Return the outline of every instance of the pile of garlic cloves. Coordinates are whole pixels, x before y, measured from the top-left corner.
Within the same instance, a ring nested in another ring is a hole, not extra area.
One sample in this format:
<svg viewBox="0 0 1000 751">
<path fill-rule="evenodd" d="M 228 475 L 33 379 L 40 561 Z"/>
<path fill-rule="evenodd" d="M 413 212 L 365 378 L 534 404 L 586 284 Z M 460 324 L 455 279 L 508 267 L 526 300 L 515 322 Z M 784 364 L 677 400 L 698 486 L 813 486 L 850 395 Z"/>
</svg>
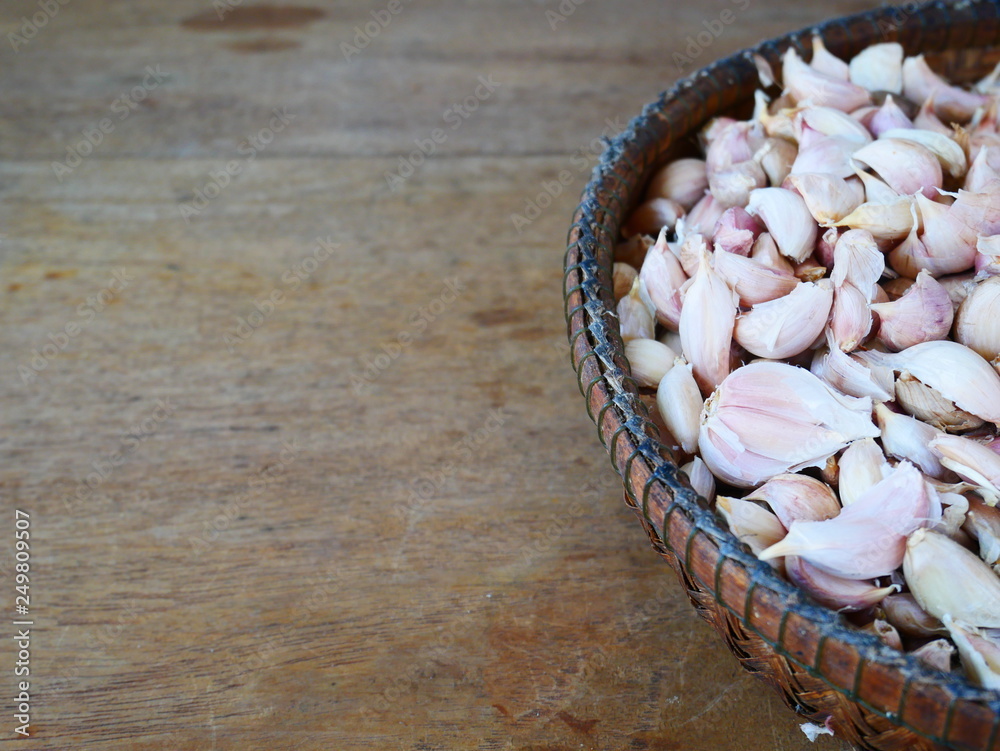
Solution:
<svg viewBox="0 0 1000 751">
<path fill-rule="evenodd" d="M 712 502 L 729 527 L 756 555 L 823 604 L 846 613 L 853 623 L 942 672 L 960 669 L 976 684 L 1000 690 L 1000 295 L 1000 68 L 969 88 L 950 85 L 920 56 L 907 58 L 898 43 L 875 44 L 845 63 L 815 39 L 808 64 L 792 48 L 784 55 L 779 78 L 763 59 L 756 59 L 762 85 L 751 120 L 716 117 L 699 133 L 704 158 L 679 158 L 659 170 L 624 225 L 613 274 L 617 312 L 627 357 L 666 445 L 688 462 L 683 467 L 695 489 Z"/>
</svg>

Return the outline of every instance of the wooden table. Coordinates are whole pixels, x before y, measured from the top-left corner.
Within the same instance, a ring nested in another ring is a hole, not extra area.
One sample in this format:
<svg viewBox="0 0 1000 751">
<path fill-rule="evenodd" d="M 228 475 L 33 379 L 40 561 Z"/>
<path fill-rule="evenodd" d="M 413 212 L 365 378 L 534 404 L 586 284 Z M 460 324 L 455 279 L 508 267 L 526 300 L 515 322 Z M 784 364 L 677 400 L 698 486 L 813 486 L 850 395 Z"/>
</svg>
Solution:
<svg viewBox="0 0 1000 751">
<path fill-rule="evenodd" d="M 27 513 L 30 537 L 30 740 L 15 746 L 15 625 L 2 638 L 2 745 L 29 749 L 768 749 L 840 749 L 830 737 L 808 744 L 795 717 L 737 664 L 690 608 L 628 509 L 572 380 L 560 308 L 561 258 L 570 215 L 600 143 L 680 74 L 673 52 L 697 45 L 694 67 L 785 30 L 877 4 L 843 0 L 822 8 L 788 0 L 707 2 L 430 0 L 269 6 L 235 0 L 8 0 L 2 12 L 0 124 L 0 359 L 3 616 L 12 621 L 15 510 Z"/>
</svg>

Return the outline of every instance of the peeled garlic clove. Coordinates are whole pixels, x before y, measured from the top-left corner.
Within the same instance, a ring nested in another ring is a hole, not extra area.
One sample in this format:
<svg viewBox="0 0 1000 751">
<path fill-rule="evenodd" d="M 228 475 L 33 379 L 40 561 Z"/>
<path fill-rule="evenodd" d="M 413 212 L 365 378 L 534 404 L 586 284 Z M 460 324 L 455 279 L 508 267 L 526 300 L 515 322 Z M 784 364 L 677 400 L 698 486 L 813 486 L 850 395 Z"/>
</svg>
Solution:
<svg viewBox="0 0 1000 751">
<path fill-rule="evenodd" d="M 824 466 L 828 458 L 855 439 L 880 435 L 871 419 L 871 400 L 839 395 L 807 370 L 778 362 L 758 361 L 733 371 L 705 404 L 701 420 L 699 447 L 703 459 L 717 477 L 739 487 L 755 486 L 778 474 Z"/>
<path fill-rule="evenodd" d="M 1000 627 L 1000 578 L 974 554 L 944 535 L 923 529 L 917 529 L 908 537 L 903 565 L 905 579 L 916 600 L 926 612 L 947 624 L 946 616 L 972 626 L 990 628 Z"/>
<path fill-rule="evenodd" d="M 991 277 L 976 285 L 961 304 L 956 315 L 954 335 L 957 341 L 973 350 L 987 360 L 993 360 L 1000 355 L 1000 277 Z"/>
<path fill-rule="evenodd" d="M 870 91 L 884 91 L 898 94 L 902 92 L 903 82 L 902 78 L 903 48 L 897 42 L 871 45 L 852 58 L 849 64 L 849 75 L 851 82 Z"/>
<path fill-rule="evenodd" d="M 1000 561 L 1000 509 L 989 505 L 973 496 L 969 501 L 969 506 L 962 529 L 974 539 L 978 544 L 980 558 L 989 565 L 993 565 Z"/>
<path fill-rule="evenodd" d="M 883 137 L 857 150 L 853 156 L 855 160 L 870 167 L 891 187 L 902 195 L 909 195 L 920 191 L 930 199 L 937 195 L 936 189 L 943 186 L 943 177 L 941 164 L 933 153 L 925 147 L 912 141 L 888 137 Z"/>
<path fill-rule="evenodd" d="M 875 404 L 876 420 L 882 432 L 882 444 L 886 453 L 899 459 L 905 459 L 915 464 L 923 473 L 940 479 L 947 475 L 947 471 L 933 451 L 928 446 L 929 442 L 944 434 L 938 430 L 909 416 L 895 413 L 883 404 Z"/>
<path fill-rule="evenodd" d="M 802 262 L 811 254 L 817 238 L 818 227 L 802 197 L 792 191 L 779 188 L 761 188 L 751 192 L 747 208 L 747 212 L 760 218 L 783 255 L 797 262 Z"/>
<path fill-rule="evenodd" d="M 820 603 L 828 607 L 845 612 L 863 610 L 878 604 L 888 595 L 898 590 L 897 584 L 879 588 L 871 581 L 862 581 L 842 578 L 830 574 L 812 565 L 805 559 L 798 556 L 788 556 L 785 560 L 785 570 L 788 577 L 793 583 L 805 590 Z"/>
<path fill-rule="evenodd" d="M 695 205 L 684 219 L 684 228 L 686 233 L 696 233 L 704 235 L 707 240 L 711 240 L 716 225 L 726 207 L 721 205 L 711 193 L 706 193 Z"/>
<path fill-rule="evenodd" d="M 626 343 L 633 339 L 653 339 L 655 335 L 655 324 L 654 309 L 640 277 L 637 276 L 628 294 L 618 302 L 617 310 L 622 341 Z"/>
<path fill-rule="evenodd" d="M 909 234 L 914 223 L 910 207 L 914 199 L 909 196 L 901 196 L 891 202 L 883 203 L 866 202 L 842 219 L 832 224 L 833 226 L 867 230 L 878 241 L 899 241 Z"/>
<path fill-rule="evenodd" d="M 694 377 L 692 365 L 679 358 L 660 380 L 657 392 L 657 406 L 661 417 L 667 427 L 686 453 L 694 453 L 697 448 L 700 426 L 700 416 L 703 404 L 702 397 Z"/>
<path fill-rule="evenodd" d="M 797 103 L 807 100 L 819 106 L 828 106 L 848 112 L 852 111 L 870 102 L 869 93 L 862 88 L 843 79 L 819 71 L 802 61 L 794 48 L 788 48 L 782 59 L 782 77 L 785 88 L 794 98 Z"/>
<path fill-rule="evenodd" d="M 681 467 L 682 471 L 688 476 L 692 487 L 699 495 L 703 497 L 711 503 L 715 498 L 715 479 L 704 463 L 699 457 L 695 456 L 692 462 L 687 463 Z"/>
<path fill-rule="evenodd" d="M 768 137 L 753 158 L 759 163 L 765 174 L 770 185 L 777 186 L 781 184 L 791 171 L 797 156 L 798 150 L 795 144 L 783 138 Z"/>
<path fill-rule="evenodd" d="M 904 95 L 913 102 L 921 103 L 934 94 L 934 113 L 947 121 L 964 122 L 970 119 L 977 108 L 988 104 L 988 97 L 950 85 L 930 69 L 923 57 L 923 54 L 915 57 L 909 57 L 904 60 L 902 70 Z"/>
<path fill-rule="evenodd" d="M 847 81 L 849 77 L 849 65 L 828 51 L 821 37 L 815 34 L 812 38 L 812 57 L 809 65 L 815 70 L 838 80 Z"/>
<path fill-rule="evenodd" d="M 976 685 L 995 690 L 1000 689 L 1000 647 L 993 641 L 986 638 L 976 629 L 955 623 L 952 617 L 946 617 L 945 621 L 950 637 L 957 647 L 965 674 Z"/>
<path fill-rule="evenodd" d="M 613 264 L 613 272 L 612 276 L 613 284 L 613 291 L 616 302 L 622 299 L 630 290 L 639 273 L 635 268 L 626 263 L 617 262 Z"/>
<path fill-rule="evenodd" d="M 716 505 L 734 535 L 748 546 L 755 555 L 782 538 L 786 531 L 776 516 L 757 504 L 739 499 L 722 496 L 717 496 Z"/>
<path fill-rule="evenodd" d="M 755 305 L 751 310 L 737 319 L 734 331 L 734 339 L 752 354 L 770 359 L 782 359 L 793 356 L 808 349 L 821 333 L 825 327 L 833 301 L 833 289 L 829 280 L 822 280 L 818 283 L 805 282 L 797 285 L 788 295 Z"/>
<path fill-rule="evenodd" d="M 791 273 L 766 266 L 753 259 L 722 251 L 716 251 L 714 258 L 714 267 L 716 272 L 734 291 L 738 296 L 741 304 L 748 307 L 783 297 L 796 288 L 800 281 Z"/>
<path fill-rule="evenodd" d="M 790 525 L 787 536 L 758 555 L 761 560 L 768 560 L 779 556 L 800 555 L 821 570 L 847 579 L 870 579 L 889 574 L 903 562 L 907 536 L 928 522 L 940 519 L 940 505 L 933 490 L 928 487 L 919 471 L 905 460 L 892 470 L 887 477 L 867 491 L 851 505 L 845 507 L 837 517 L 822 521 L 798 521 Z"/>
<path fill-rule="evenodd" d="M 786 528 L 797 520 L 817 521 L 834 517 L 840 512 L 841 508 L 836 496 L 830 487 L 824 483 L 806 475 L 786 473 L 773 477 L 751 494 L 745 497 L 745 500 L 761 501 L 767 504 Z"/>
<path fill-rule="evenodd" d="M 938 634 L 947 633 L 945 627 L 939 620 L 922 609 L 912 594 L 906 593 L 888 595 L 881 603 L 886 619 L 904 634 L 915 637 L 932 637 Z"/>
<path fill-rule="evenodd" d="M 730 352 L 738 306 L 738 300 L 735 294 L 711 266 L 707 252 L 702 252 L 697 272 L 684 298 L 679 327 L 684 354 L 693 366 L 695 378 L 705 394 L 709 393 L 724 380 L 731 370 Z"/>
<path fill-rule="evenodd" d="M 956 342 L 944 340 L 924 342 L 897 353 L 870 353 L 874 360 L 901 372 L 905 371 L 939 393 L 960 408 L 994 424 L 1000 423 L 1000 377 L 990 364 L 974 351 Z"/>
<path fill-rule="evenodd" d="M 904 370 L 896 381 L 895 391 L 897 404 L 906 412 L 912 416 L 941 430 L 949 432 L 958 432 L 974 429 L 983 425 L 984 420 L 970 413 L 960 409 L 951 401 L 945 398 L 935 389 L 925 384 Z"/>
<path fill-rule="evenodd" d="M 792 186 L 803 198 L 812 217 L 820 224 L 830 224 L 839 220 L 848 215 L 864 202 L 864 187 L 859 181 L 851 181 L 825 174 L 798 174 L 789 176 L 788 180 Z"/>
<path fill-rule="evenodd" d="M 765 232 L 760 235 L 755 242 L 750 257 L 756 262 L 771 269 L 792 275 L 794 270 L 791 264 L 780 252 L 770 233 Z"/>
<path fill-rule="evenodd" d="M 965 153 L 956 141 L 946 135 L 926 130 L 910 128 L 887 130 L 879 136 L 879 140 L 887 138 L 912 142 L 920 145 L 935 155 L 941 165 L 952 176 L 957 178 L 967 173 L 968 165 Z M 924 192 L 929 197 L 935 197 Z"/>
<path fill-rule="evenodd" d="M 751 250 L 756 239 L 764 229 L 762 225 L 742 208 L 737 205 L 726 210 L 722 215 L 716 225 L 714 233 L 714 241 L 716 248 L 720 248 L 724 251 L 742 256 L 749 256 Z"/>
<path fill-rule="evenodd" d="M 945 672 L 951 672 L 951 662 L 956 650 L 947 639 L 937 639 L 923 645 L 910 653 L 915 658 L 929 667 Z"/>
<path fill-rule="evenodd" d="M 671 162 L 654 174 L 646 190 L 645 199 L 666 198 L 689 210 L 701 199 L 708 187 L 708 181 L 705 160 L 693 158 L 682 158 Z"/>
<path fill-rule="evenodd" d="M 971 439 L 955 435 L 940 434 L 928 442 L 928 448 L 941 458 L 941 463 L 964 479 L 976 485 L 977 491 L 989 505 L 995 506 L 1000 497 L 1000 455 L 980 443 Z"/>
<path fill-rule="evenodd" d="M 657 242 L 647 253 L 640 272 L 640 276 L 655 310 L 656 319 L 667 328 L 676 329 L 679 324 L 682 305 L 680 290 L 688 278 L 683 269 L 679 260 L 669 248 L 666 239 L 666 230 L 661 230 Z"/>
<path fill-rule="evenodd" d="M 878 375 L 863 363 L 854 359 L 835 346 L 817 352 L 812 363 L 811 371 L 825 382 L 842 393 L 857 397 L 869 397 L 875 402 L 884 402 L 893 400 L 893 379 L 891 371 L 883 368 Z M 887 380 L 882 377 L 885 373 L 889 376 Z"/>
<path fill-rule="evenodd" d="M 946 338 L 951 329 L 954 315 L 951 300 L 946 289 L 926 271 L 921 271 L 914 285 L 909 288 L 904 295 L 894 302 L 874 304 L 871 309 L 879 318 L 878 338 L 892 351 L 899 351 L 922 342 Z"/>
<path fill-rule="evenodd" d="M 626 343 L 625 348 L 626 357 L 630 364 L 633 377 L 640 386 L 657 387 L 664 375 L 673 367 L 677 354 L 668 346 L 652 339 L 633 339 Z"/>
</svg>

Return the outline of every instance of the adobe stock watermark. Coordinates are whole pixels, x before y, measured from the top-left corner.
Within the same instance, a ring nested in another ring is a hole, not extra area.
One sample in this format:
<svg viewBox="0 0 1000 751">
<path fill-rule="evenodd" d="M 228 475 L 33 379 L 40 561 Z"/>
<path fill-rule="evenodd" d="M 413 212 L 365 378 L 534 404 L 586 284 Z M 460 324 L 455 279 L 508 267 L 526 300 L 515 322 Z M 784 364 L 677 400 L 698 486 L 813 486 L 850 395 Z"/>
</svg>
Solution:
<svg viewBox="0 0 1000 751">
<path fill-rule="evenodd" d="M 618 116 L 613 120 L 606 118 L 605 122 L 606 126 L 600 136 L 596 137 L 585 147 L 579 148 L 570 158 L 570 163 L 574 170 L 561 169 L 554 180 L 543 180 L 540 184 L 541 189 L 534 197 L 525 199 L 523 213 L 514 212 L 510 215 L 510 219 L 519 236 L 525 229 L 542 215 L 543 211 L 552 205 L 553 200 L 561 195 L 567 187 L 575 181 L 580 174 L 590 170 L 594 161 L 605 149 L 604 139 L 612 137 L 623 130 L 626 124 L 620 122 Z"/>
<path fill-rule="evenodd" d="M 29 17 L 22 16 L 22 23 L 18 31 L 8 33 L 8 39 L 15 53 L 37 36 L 41 29 L 45 28 L 48 24 L 60 11 L 62 7 L 68 5 L 72 0 L 39 0 L 36 4 L 39 9 Z"/>
<path fill-rule="evenodd" d="M 429 303 L 419 308 L 408 317 L 408 326 L 397 333 L 390 341 L 382 343 L 376 355 L 359 358 L 360 372 L 352 375 L 350 381 L 355 395 L 364 395 L 386 369 L 392 365 L 413 342 L 415 337 L 423 332 L 447 310 L 466 289 L 464 282 L 456 276 L 445 280 L 441 290 Z"/>
<path fill-rule="evenodd" d="M 106 116 L 83 129 L 79 140 L 66 148 L 67 157 L 62 161 L 52 161 L 51 168 L 60 183 L 73 172 L 104 143 L 106 138 L 115 131 L 117 125 L 113 117 Z M 119 124 L 127 119 L 149 95 L 154 90 L 168 79 L 169 75 L 162 70 L 160 64 L 145 67 L 142 82 L 123 92 L 112 102 L 109 108 L 112 115 L 116 116 Z"/>
<path fill-rule="evenodd" d="M 79 503 L 89 503 L 94 506 L 94 493 L 104 482 L 136 452 L 141 445 L 159 430 L 163 423 L 174 414 L 176 407 L 170 402 L 170 397 L 156 399 L 154 407 L 147 416 L 138 421 L 120 436 L 116 449 L 91 462 L 92 471 L 79 481 L 73 493 L 63 497 L 63 503 L 67 512 L 74 512 Z"/>
<path fill-rule="evenodd" d="M 329 237 L 316 237 L 314 250 L 300 261 L 287 268 L 281 275 L 281 285 L 274 287 L 269 294 L 259 299 L 255 299 L 253 305 L 254 309 L 244 316 L 235 316 L 236 324 L 222 335 L 223 343 L 230 354 L 234 354 L 238 345 L 247 341 L 287 299 L 286 293 L 295 291 L 341 246 Z"/>
<path fill-rule="evenodd" d="M 265 150 L 274 140 L 277 134 L 282 132 L 298 115 L 287 112 L 286 108 L 273 108 L 268 124 L 243 140 L 237 147 L 237 152 L 243 159 L 231 160 L 224 166 L 210 172 L 206 181 L 192 191 L 194 197 L 191 201 L 180 203 L 179 210 L 181 215 L 189 225 L 193 217 L 200 215 L 210 202 L 218 197 L 244 169 L 256 159 L 259 153 Z"/>
<path fill-rule="evenodd" d="M 895 36 L 895 32 L 903 26 L 907 19 L 919 10 L 922 4 L 913 0 L 911 0 L 899 6 L 882 6 L 881 10 L 888 12 L 889 18 L 878 17 L 877 25 L 884 41 L 888 41 Z"/>
<path fill-rule="evenodd" d="M 77 320 L 68 321 L 61 329 L 47 334 L 48 342 L 33 350 L 29 361 L 18 365 L 18 370 L 22 383 L 28 384 L 33 382 L 44 369 L 69 346 L 70 342 L 81 334 L 107 306 L 112 301 L 135 279 L 123 267 L 113 271 L 108 284 L 94 295 L 90 295 L 76 309 Z"/>
<path fill-rule="evenodd" d="M 390 25 L 393 19 L 403 11 L 406 5 L 410 4 L 413 0 L 389 0 L 385 8 L 371 11 L 370 13 L 372 20 L 367 22 L 362 26 L 354 26 L 353 46 L 350 42 L 340 42 L 340 49 L 346 61 L 350 61 L 352 57 L 359 54 L 364 49 Z"/>
<path fill-rule="evenodd" d="M 427 137 L 414 139 L 417 148 L 405 156 L 398 157 L 398 168 L 395 172 L 387 170 L 384 175 L 391 192 L 395 192 L 429 157 L 436 153 L 437 149 L 448 139 L 449 133 L 442 128 L 434 128 Z M 481 103 L 489 99 L 501 84 L 493 79 L 493 74 L 478 77 L 478 84 L 473 93 L 465 97 L 459 102 L 454 103 L 443 112 L 442 119 L 452 132 L 458 129 L 478 110 Z"/>
<path fill-rule="evenodd" d="M 584 4 L 588 0 L 561 0 L 556 10 L 546 10 L 545 16 L 551 30 L 555 31 L 561 23 L 564 23 L 570 16 L 574 14 L 578 7 Z"/>
<path fill-rule="evenodd" d="M 714 42 L 720 38 L 726 29 L 736 21 L 737 13 L 727 7 L 721 11 L 716 19 L 701 22 L 705 29 L 694 35 L 688 35 L 683 53 L 675 51 L 672 56 L 675 69 L 679 74 L 684 73 Z M 735 6 L 739 12 L 745 11 L 750 5 L 750 0 L 728 0 L 731 4 Z"/>
</svg>

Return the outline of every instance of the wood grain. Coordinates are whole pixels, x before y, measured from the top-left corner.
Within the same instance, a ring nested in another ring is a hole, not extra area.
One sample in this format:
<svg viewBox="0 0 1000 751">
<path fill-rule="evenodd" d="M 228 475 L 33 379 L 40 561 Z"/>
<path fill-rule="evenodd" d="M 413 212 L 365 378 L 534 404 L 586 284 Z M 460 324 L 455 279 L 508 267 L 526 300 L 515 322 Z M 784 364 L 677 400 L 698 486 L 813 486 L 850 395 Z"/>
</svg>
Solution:
<svg viewBox="0 0 1000 751">
<path fill-rule="evenodd" d="M 546 17 L 558 2 L 408 2 L 359 54 L 346 59 L 341 45 L 389 3 L 233 4 L 220 23 L 211 2 L 70 0 L 18 50 L 8 40 L 40 6 L 11 0 L 0 17 L 0 321 L 0 483 L 4 533 L 12 542 L 15 507 L 32 517 L 32 738 L 18 747 L 37 749 L 767 749 L 844 748 L 827 737 L 810 745 L 781 703 L 745 673 L 695 614 L 629 511 L 572 381 L 559 296 L 565 229 L 607 120 L 629 118 L 678 76 L 670 53 L 734 3 L 584 2 L 552 30 Z M 700 65 L 764 37 L 876 3 L 838 2 L 821 10 L 787 0 L 765 6 L 751 2 L 695 62 Z M 438 128 L 447 136 L 395 191 L 384 176 Z M 3 744 L 13 743 L 13 647 L 2 639 Z M 510 219 L 566 172 L 566 188 L 519 233 Z M 500 84 L 454 129 L 444 113 L 476 92 L 480 75 Z M 114 126 L 75 167 L 70 154 L 105 117 Z M 12 546 L 4 540 L 0 562 L 7 604 L 12 586 Z M 272 124 L 276 108 L 290 117 L 266 144 L 247 144 Z"/>
</svg>

